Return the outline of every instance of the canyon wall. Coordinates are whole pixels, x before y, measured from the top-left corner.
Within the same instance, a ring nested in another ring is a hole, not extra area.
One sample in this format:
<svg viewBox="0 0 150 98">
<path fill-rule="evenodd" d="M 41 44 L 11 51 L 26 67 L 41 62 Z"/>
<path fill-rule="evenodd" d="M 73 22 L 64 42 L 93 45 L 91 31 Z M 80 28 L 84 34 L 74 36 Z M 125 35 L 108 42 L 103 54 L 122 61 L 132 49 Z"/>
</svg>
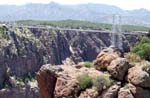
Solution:
<svg viewBox="0 0 150 98">
<path fill-rule="evenodd" d="M 57 30 L 49 29 L 27 28 L 18 28 L 14 31 L 12 31 L 8 30 L 6 34 L 6 38 L 1 38 L 0 41 L 0 67 L 1 65 L 0 74 L 1 72 L 0 79 L 1 79 L 0 84 L 0 88 L 2 88 L 2 86 L 7 79 L 8 73 L 8 69 L 9 71 L 9 75 L 12 76 L 20 77 L 24 77 L 30 74 L 33 74 L 38 71 L 40 67 L 44 64 L 50 63 L 53 64 L 57 64 L 55 65 L 61 64 L 66 61 L 67 58 L 76 63 L 78 62 L 85 61 L 93 61 L 99 52 L 105 47 L 109 47 L 111 43 L 111 35 L 110 33 L 88 32 L 81 32 L 66 30 Z M 123 47 L 125 52 L 129 51 L 131 46 L 135 45 L 138 40 L 139 40 L 141 36 L 135 35 L 128 35 L 128 34 L 123 36 Z"/>
</svg>

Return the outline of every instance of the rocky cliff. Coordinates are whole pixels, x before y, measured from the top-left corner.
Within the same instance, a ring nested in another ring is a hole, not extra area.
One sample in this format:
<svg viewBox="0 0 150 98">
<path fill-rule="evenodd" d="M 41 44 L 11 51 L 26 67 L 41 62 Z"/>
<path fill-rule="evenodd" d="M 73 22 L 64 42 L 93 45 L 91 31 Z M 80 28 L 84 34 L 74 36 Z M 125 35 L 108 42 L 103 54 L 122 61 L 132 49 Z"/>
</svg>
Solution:
<svg viewBox="0 0 150 98">
<path fill-rule="evenodd" d="M 17 28 L 14 30 L 10 30 L 8 29 L 5 33 L 1 34 L 5 37 L 1 37 L 0 42 L 0 67 L 1 65 L 0 74 L 0 89 L 1 87 L 2 89 L 9 79 L 10 76 L 23 77 L 34 74 L 43 64 L 45 64 L 49 63 L 53 65 L 54 64 L 58 65 L 59 64 L 65 63 L 69 60 L 68 59 L 74 63 L 77 63 L 83 61 L 93 61 L 99 52 L 105 47 L 106 47 L 110 46 L 111 40 L 111 34 L 107 33 L 103 33 L 95 32 L 94 33 L 88 32 L 79 32 L 67 30 L 58 30 L 48 29 L 28 28 Z M 135 44 L 140 38 L 140 36 L 132 35 L 133 36 L 128 35 L 124 35 L 123 38 L 124 41 L 123 46 L 125 51 L 129 51 L 130 50 L 130 46 L 135 45 Z"/>
<path fill-rule="evenodd" d="M 22 86 L 18 86 L 17 82 L 19 79 L 23 79 L 25 81 L 27 77 L 32 77 L 40 68 L 43 64 L 45 64 L 49 63 L 53 65 L 65 64 L 68 65 L 73 64 L 84 61 L 93 61 L 100 51 L 105 47 L 106 47 L 110 46 L 111 40 L 111 34 L 107 33 L 108 32 L 104 33 L 94 32 L 95 33 L 87 32 L 81 32 L 66 30 L 43 29 L 37 28 L 17 28 L 14 30 L 9 29 L 11 28 L 4 28 L 7 30 L 4 32 L 0 32 L 0 90 L 0 98 L 7 98 L 11 98 L 13 96 L 15 98 L 20 98 L 21 95 L 22 97 L 23 98 L 40 98 L 39 92 L 37 86 L 33 87 L 30 84 L 28 87 L 28 82 L 26 83 Z M 139 40 L 141 36 L 132 35 L 132 36 L 128 35 L 124 35 L 123 38 L 124 43 L 123 44 L 123 48 L 125 52 L 129 51 L 131 46 L 135 45 L 135 43 Z M 10 97 L 10 93 L 12 96 Z"/>
<path fill-rule="evenodd" d="M 99 54 L 91 67 L 85 67 L 85 63 L 80 64 L 76 65 L 67 65 L 53 66 L 49 64 L 42 66 L 40 70 L 38 71 L 37 75 L 37 79 L 40 90 L 40 92 L 43 98 L 150 98 L 150 73 L 149 69 L 150 67 L 150 63 L 149 62 L 132 64 L 127 59 L 122 56 L 121 57 L 121 52 L 114 48 L 109 48 L 104 50 Z"/>
</svg>

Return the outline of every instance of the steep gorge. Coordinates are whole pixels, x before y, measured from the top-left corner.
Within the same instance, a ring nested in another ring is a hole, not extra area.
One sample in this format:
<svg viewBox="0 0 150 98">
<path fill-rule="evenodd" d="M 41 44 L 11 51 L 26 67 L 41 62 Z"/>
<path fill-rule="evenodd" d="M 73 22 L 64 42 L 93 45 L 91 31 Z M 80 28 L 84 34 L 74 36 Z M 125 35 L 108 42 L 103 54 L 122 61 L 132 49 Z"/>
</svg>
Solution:
<svg viewBox="0 0 150 98">
<path fill-rule="evenodd" d="M 65 31 L 59 30 L 48 29 L 28 28 L 18 28 L 13 31 L 8 30 L 6 34 L 8 38 L 3 38 L 0 40 L 1 44 L 0 49 L 0 67 L 1 65 L 0 74 L 1 72 L 0 79 L 0 87 L 2 88 L 8 74 L 7 72 L 9 68 L 9 75 L 12 76 L 20 77 L 24 77 L 30 74 L 33 74 L 38 71 L 40 67 L 44 64 L 50 63 L 51 64 L 57 64 L 55 65 L 61 64 L 68 58 L 69 58 L 76 63 L 78 62 L 85 61 L 90 61 L 94 60 L 98 53 L 105 47 L 106 47 L 110 46 L 111 40 L 111 34 L 109 33 L 101 33 L 97 32 L 93 33 L 89 32 L 80 32 L 64 30 Z M 135 43 L 139 40 L 141 36 L 133 35 L 124 35 L 123 38 L 124 44 L 123 42 L 124 51 L 129 51 L 131 46 L 135 45 Z"/>
</svg>

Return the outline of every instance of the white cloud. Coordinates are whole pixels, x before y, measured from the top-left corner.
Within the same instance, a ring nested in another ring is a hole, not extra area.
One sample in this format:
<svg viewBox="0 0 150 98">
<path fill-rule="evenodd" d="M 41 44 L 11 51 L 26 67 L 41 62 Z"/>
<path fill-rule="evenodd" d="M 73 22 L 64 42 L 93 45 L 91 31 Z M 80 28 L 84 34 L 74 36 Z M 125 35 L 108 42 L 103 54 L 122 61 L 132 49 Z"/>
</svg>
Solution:
<svg viewBox="0 0 150 98">
<path fill-rule="evenodd" d="M 100 3 L 112 5 L 115 5 L 124 9 L 136 9 L 143 8 L 150 9 L 149 3 L 150 5 L 150 0 L 0 0 L 0 4 L 12 4 L 21 5 L 27 3 L 48 3 L 52 1 L 63 4 L 74 4 L 89 3 Z"/>
</svg>

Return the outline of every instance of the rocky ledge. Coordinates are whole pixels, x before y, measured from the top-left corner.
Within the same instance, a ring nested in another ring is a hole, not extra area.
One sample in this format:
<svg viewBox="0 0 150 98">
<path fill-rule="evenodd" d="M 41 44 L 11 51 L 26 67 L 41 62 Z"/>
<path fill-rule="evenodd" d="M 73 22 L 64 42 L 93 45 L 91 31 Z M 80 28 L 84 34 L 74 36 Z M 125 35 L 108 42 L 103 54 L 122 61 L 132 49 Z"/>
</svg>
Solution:
<svg viewBox="0 0 150 98">
<path fill-rule="evenodd" d="M 150 70 L 148 64 L 147 66 L 141 63 L 141 65 L 137 64 L 132 65 L 122 54 L 121 52 L 114 48 L 107 48 L 109 49 L 104 49 L 97 57 L 95 61 L 93 63 L 94 67 L 85 67 L 85 63 L 81 63 L 77 65 L 61 65 L 55 66 L 48 64 L 41 67 L 37 74 L 37 79 L 40 92 L 43 98 L 150 98 Z"/>
</svg>

